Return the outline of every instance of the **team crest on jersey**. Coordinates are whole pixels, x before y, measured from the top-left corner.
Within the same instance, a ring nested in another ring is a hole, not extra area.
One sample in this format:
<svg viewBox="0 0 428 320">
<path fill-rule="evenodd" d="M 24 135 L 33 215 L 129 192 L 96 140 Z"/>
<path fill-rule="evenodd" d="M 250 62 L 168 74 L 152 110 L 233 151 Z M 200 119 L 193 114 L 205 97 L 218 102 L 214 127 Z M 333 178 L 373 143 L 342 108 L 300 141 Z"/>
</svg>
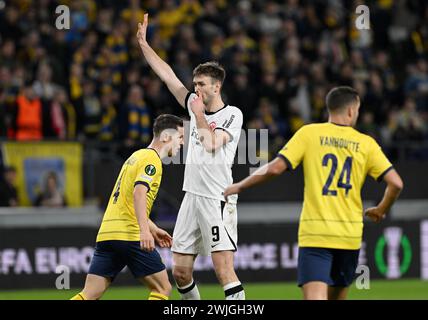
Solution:
<svg viewBox="0 0 428 320">
<path fill-rule="evenodd" d="M 216 123 L 215 122 L 211 122 L 209 125 L 209 127 L 212 129 L 210 130 L 214 130 L 216 127 Z"/>
<path fill-rule="evenodd" d="M 150 164 L 151 165 L 147 165 L 145 168 L 145 172 L 147 175 L 152 176 L 156 173 L 156 169 L 155 166 Z"/>
</svg>

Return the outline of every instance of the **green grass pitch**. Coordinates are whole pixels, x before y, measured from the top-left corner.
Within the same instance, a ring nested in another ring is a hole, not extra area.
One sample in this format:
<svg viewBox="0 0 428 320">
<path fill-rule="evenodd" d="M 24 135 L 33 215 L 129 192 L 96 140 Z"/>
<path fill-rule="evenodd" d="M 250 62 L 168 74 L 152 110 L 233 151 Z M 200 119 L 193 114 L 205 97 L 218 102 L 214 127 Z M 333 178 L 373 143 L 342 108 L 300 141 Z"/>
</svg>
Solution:
<svg viewBox="0 0 428 320">
<path fill-rule="evenodd" d="M 408 280 L 381 280 L 371 281 L 370 285 L 370 289 L 362 290 L 357 289 L 354 283 L 351 289 L 348 298 L 354 300 L 370 300 L 377 299 L 381 300 L 402 299 L 428 300 L 428 281 L 423 281 L 416 279 L 410 279 Z M 300 300 L 302 296 L 301 291 L 294 283 L 244 283 L 244 287 L 246 291 L 246 296 L 248 300 Z M 80 291 L 77 287 L 69 290 L 44 289 L 36 290 L 0 291 L 0 300 L 67 300 Z M 112 300 L 145 300 L 148 296 L 148 291 L 144 286 L 124 287 L 112 286 L 103 297 L 103 299 Z M 219 285 L 200 284 L 199 287 L 202 299 L 216 300 L 220 300 L 224 299 L 223 291 Z M 171 300 L 178 300 L 180 296 L 174 287 Z"/>
</svg>

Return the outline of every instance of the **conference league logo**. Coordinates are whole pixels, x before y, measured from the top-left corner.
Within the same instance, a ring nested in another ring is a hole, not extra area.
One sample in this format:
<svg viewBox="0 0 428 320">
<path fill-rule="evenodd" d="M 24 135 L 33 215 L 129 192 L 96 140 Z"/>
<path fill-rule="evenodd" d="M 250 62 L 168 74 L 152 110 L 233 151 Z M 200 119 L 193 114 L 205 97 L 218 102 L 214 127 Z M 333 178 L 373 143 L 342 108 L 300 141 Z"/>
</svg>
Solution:
<svg viewBox="0 0 428 320">
<path fill-rule="evenodd" d="M 375 247 L 375 263 L 378 270 L 382 275 L 389 279 L 396 279 L 402 277 L 408 270 L 412 261 L 412 250 L 410 242 L 407 236 L 403 232 L 402 228 L 398 227 L 389 227 L 384 229 L 384 233 L 378 240 Z"/>
</svg>

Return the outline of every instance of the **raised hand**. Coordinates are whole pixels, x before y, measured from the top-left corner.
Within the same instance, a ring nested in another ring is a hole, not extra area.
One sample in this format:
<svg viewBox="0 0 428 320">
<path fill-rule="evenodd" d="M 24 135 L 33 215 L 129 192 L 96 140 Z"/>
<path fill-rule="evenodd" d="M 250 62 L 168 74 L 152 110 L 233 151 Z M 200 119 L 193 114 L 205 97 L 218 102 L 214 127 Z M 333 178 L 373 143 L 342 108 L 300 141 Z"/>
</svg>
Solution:
<svg viewBox="0 0 428 320">
<path fill-rule="evenodd" d="M 140 23 L 138 23 L 137 39 L 140 46 L 141 47 L 142 47 L 147 44 L 146 35 L 148 23 L 148 13 L 144 14 L 144 19 L 142 24 Z"/>
<path fill-rule="evenodd" d="M 199 96 L 197 98 L 190 102 L 190 106 L 192 110 L 193 113 L 198 114 L 203 114 L 205 111 L 205 106 L 202 100 L 202 98 L 203 97 Z"/>
</svg>

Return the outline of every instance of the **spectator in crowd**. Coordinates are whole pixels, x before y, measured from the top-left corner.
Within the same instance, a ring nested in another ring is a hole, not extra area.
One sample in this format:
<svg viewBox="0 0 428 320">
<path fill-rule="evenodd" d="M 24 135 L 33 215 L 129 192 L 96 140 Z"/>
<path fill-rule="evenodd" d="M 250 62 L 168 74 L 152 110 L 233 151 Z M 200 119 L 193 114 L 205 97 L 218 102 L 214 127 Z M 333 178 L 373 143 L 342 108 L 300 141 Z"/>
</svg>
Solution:
<svg viewBox="0 0 428 320">
<path fill-rule="evenodd" d="M 16 140 L 41 140 L 43 137 L 43 127 L 42 101 L 35 93 L 31 83 L 26 83 L 23 87 L 22 92 L 16 97 L 15 118 L 15 129 L 14 131 Z"/>
<path fill-rule="evenodd" d="M 36 95 L 40 97 L 43 100 L 47 101 L 52 99 L 56 90 L 58 86 L 52 82 L 52 70 L 50 66 L 46 63 L 41 63 L 38 68 L 36 80 L 33 85 L 33 89 Z"/>
<path fill-rule="evenodd" d="M 143 89 L 138 85 L 133 85 L 129 90 L 127 100 L 122 111 L 122 121 L 128 124 L 121 127 L 125 129 L 123 133 L 128 145 L 130 146 L 141 143 L 147 143 L 150 141 L 151 133 L 151 123 L 150 110 L 143 98 Z"/>
<path fill-rule="evenodd" d="M 8 137 L 7 136 L 7 113 L 6 108 L 5 97 L 4 88 L 0 87 L 0 138 Z"/>
<path fill-rule="evenodd" d="M 269 141 L 269 151 L 270 155 L 274 154 L 285 142 L 283 137 L 286 136 L 288 129 L 285 122 L 279 117 L 279 112 L 277 106 L 272 104 L 272 102 L 268 98 L 264 98 L 260 100 L 259 105 L 256 111 L 255 116 L 252 121 L 250 121 L 249 127 L 257 129 L 268 129 Z"/>
<path fill-rule="evenodd" d="M 3 173 L 1 178 L 0 176 L 0 207 L 14 207 L 18 206 L 18 202 L 17 191 L 15 184 L 16 184 L 16 170 L 13 166 L 9 166 L 4 168 Z"/>
<path fill-rule="evenodd" d="M 83 117 L 84 121 L 83 126 L 83 132 L 86 138 L 91 139 L 95 138 L 99 135 L 102 114 L 101 105 L 99 97 L 96 91 L 95 83 L 89 80 L 83 84 L 83 94 L 82 98 L 83 106 Z"/>
<path fill-rule="evenodd" d="M 403 108 L 400 109 L 397 116 L 398 125 L 394 133 L 394 139 L 400 141 L 408 141 L 412 140 L 416 141 L 424 139 L 426 131 L 426 125 L 418 114 L 415 100 L 411 98 L 406 98 Z"/>
<path fill-rule="evenodd" d="M 363 113 L 362 113 L 360 117 L 362 118 L 358 127 L 358 130 L 363 132 L 377 140 L 378 140 L 379 135 L 378 133 L 378 129 L 374 121 L 374 116 L 372 112 L 368 111 Z"/>
<path fill-rule="evenodd" d="M 249 85 L 249 71 L 246 66 L 242 66 L 242 67 L 236 70 L 233 76 L 233 84 L 235 85 L 227 86 L 226 89 L 227 101 L 234 105 L 239 106 L 243 114 L 244 119 L 244 123 L 248 123 L 253 117 L 254 112 L 256 108 L 255 104 L 257 103 L 256 98 L 256 92 Z"/>
<path fill-rule="evenodd" d="M 103 87 L 101 99 L 100 103 L 101 103 L 102 114 L 101 123 L 100 134 L 99 138 L 104 141 L 112 141 L 117 135 L 117 131 L 116 122 L 117 114 L 115 104 L 115 98 L 114 93 L 111 88 L 111 87 Z"/>
<path fill-rule="evenodd" d="M 57 87 L 54 92 L 51 104 L 50 103 L 49 116 L 49 121 L 51 126 L 52 132 L 52 136 L 60 140 L 68 140 L 76 138 L 76 112 L 74 106 L 69 102 L 67 93 L 63 88 Z"/>
<path fill-rule="evenodd" d="M 381 144 L 398 139 L 417 139 L 428 142 L 425 126 L 414 122 L 411 134 L 407 120 L 409 97 L 415 104 L 411 119 L 419 118 L 423 125 L 428 122 L 428 29 L 427 25 L 428 1 L 384 1 L 376 0 L 371 2 L 371 30 L 358 30 L 355 26 L 355 8 L 364 1 L 247 1 L 186 0 L 182 1 L 104 1 L 102 6 L 93 0 L 71 2 L 71 30 L 55 30 L 49 20 L 49 11 L 58 1 L 43 2 L 27 1 L 25 6 L 16 0 L 12 0 L 4 9 L 0 21 L 0 102 L 3 128 L 0 135 L 20 139 L 23 127 L 19 136 L 13 134 L 13 119 L 11 110 L 18 111 L 14 104 L 22 104 L 22 93 L 26 82 L 31 82 L 41 104 L 42 133 L 32 136 L 62 139 L 63 134 L 58 134 L 58 123 L 53 126 L 51 118 L 52 104 L 58 106 L 53 88 L 65 86 L 67 105 L 74 108 L 76 123 L 75 134 L 66 134 L 67 138 L 82 137 L 89 140 L 97 140 L 102 136 L 110 141 L 150 141 L 151 133 L 142 128 L 130 130 L 129 115 L 143 111 L 143 127 L 149 126 L 155 116 L 176 109 L 167 89 L 151 73 L 140 52 L 134 36 L 137 24 L 146 12 L 150 13 L 154 22 L 148 29 L 148 37 L 156 53 L 174 69 L 187 84 L 193 78 L 190 72 L 200 61 L 217 60 L 229 71 L 225 101 L 243 109 L 245 127 L 250 129 L 261 100 L 266 98 L 278 108 L 277 118 L 288 127 L 282 139 L 289 139 L 294 132 L 304 124 L 326 120 L 323 96 L 333 87 L 339 85 L 356 86 L 362 101 L 362 130 L 372 130 L 373 125 L 378 127 Z M 138 85 L 144 92 L 146 107 L 138 106 L 129 114 L 128 91 Z M 111 97 L 103 97 L 104 85 L 111 89 Z M 63 114 L 68 126 L 72 108 Z M 40 117 L 37 105 L 34 113 L 33 120 Z M 102 101 L 111 106 L 106 110 Z M 113 105 L 118 116 L 113 116 Z M 147 105 L 156 112 L 150 113 Z M 106 103 L 112 97 L 115 102 Z"/>
<path fill-rule="evenodd" d="M 11 39 L 6 39 L 3 44 L 1 48 L 0 63 L 1 66 L 3 66 L 11 68 L 15 66 L 16 62 L 15 53 L 16 55 L 16 46 L 15 42 Z"/>
<path fill-rule="evenodd" d="M 50 207 L 66 207 L 66 201 L 64 196 L 60 188 L 58 176 L 54 171 L 49 171 L 46 175 L 44 182 L 43 189 L 36 199 L 34 203 L 35 206 Z"/>
<path fill-rule="evenodd" d="M 415 99 L 417 110 L 425 112 L 428 110 L 428 62 L 424 59 L 419 59 L 416 64 L 416 65 L 409 68 L 410 72 L 405 84 L 405 89 L 408 94 Z"/>
</svg>

